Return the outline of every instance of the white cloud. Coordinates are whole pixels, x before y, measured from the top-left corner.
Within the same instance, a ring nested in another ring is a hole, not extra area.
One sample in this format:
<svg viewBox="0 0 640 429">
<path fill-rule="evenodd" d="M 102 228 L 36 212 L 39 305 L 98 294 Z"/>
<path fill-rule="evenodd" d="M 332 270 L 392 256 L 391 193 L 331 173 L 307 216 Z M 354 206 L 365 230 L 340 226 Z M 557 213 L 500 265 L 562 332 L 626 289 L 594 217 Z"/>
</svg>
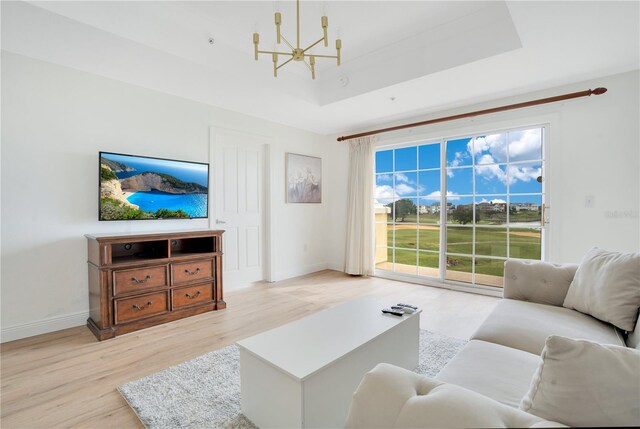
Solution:
<svg viewBox="0 0 640 429">
<path fill-rule="evenodd" d="M 524 182 L 528 182 L 532 180 L 536 180 L 542 173 L 540 167 L 529 164 L 523 165 L 513 165 L 509 166 L 509 178 L 510 184 L 512 184 L 519 180 Z"/>
<path fill-rule="evenodd" d="M 535 128 L 521 131 L 508 132 L 508 141 L 509 161 L 536 160 L 541 159 L 541 129 Z M 474 142 L 470 141 L 467 145 L 468 152 L 478 156 L 477 164 L 494 162 L 497 163 L 503 163 L 507 162 L 507 134 L 494 134 L 476 138 Z"/>
<path fill-rule="evenodd" d="M 530 164 L 526 164 L 522 165 L 512 165 L 508 166 L 509 184 L 512 185 L 518 181 L 527 182 L 538 179 L 536 178 L 541 175 L 541 168 Z M 507 173 L 498 165 L 495 164 L 491 165 L 480 165 L 475 167 L 476 175 L 481 177 L 488 181 L 494 179 L 498 179 L 503 184 L 507 184 Z"/>
<path fill-rule="evenodd" d="M 483 203 L 502 204 L 506 204 L 506 201 L 501 199 L 497 199 L 488 200 L 484 198 L 481 199 L 483 200 L 477 201 L 476 200 L 476 204 Z"/>
<path fill-rule="evenodd" d="M 449 166 L 452 167 L 456 167 L 462 164 L 464 160 L 469 158 L 469 153 L 460 151 L 461 152 L 456 152 L 453 160 L 449 162 Z"/>
<path fill-rule="evenodd" d="M 537 160 L 541 158 L 541 129 L 537 128 L 527 130 L 509 133 L 509 137 L 510 141 L 509 146 L 509 153 L 510 161 L 527 160 Z"/>
<path fill-rule="evenodd" d="M 506 174 L 507 173 L 496 164 L 492 164 L 490 165 L 480 165 L 475 167 L 476 175 L 482 177 L 486 180 L 489 181 L 496 178 L 505 185 L 507 181 Z"/>
<path fill-rule="evenodd" d="M 484 154 L 480 156 L 477 161 L 477 164 L 490 164 L 498 162 L 493 158 L 493 156 L 489 154 Z"/>
<path fill-rule="evenodd" d="M 400 183 L 401 184 L 396 184 L 395 191 L 391 185 L 382 185 L 376 186 L 375 195 L 375 199 L 392 199 L 401 197 L 409 195 L 409 196 L 418 194 L 417 193 L 415 188 L 406 184 Z"/>
<path fill-rule="evenodd" d="M 406 174 L 402 173 L 397 173 L 395 174 L 396 180 L 396 182 L 406 183 L 410 184 L 414 184 L 415 182 L 409 178 Z"/>
<path fill-rule="evenodd" d="M 473 145 L 473 151 L 474 155 L 482 154 L 477 163 L 490 162 L 506 162 L 507 158 L 506 138 L 506 134 L 494 134 L 492 135 L 488 135 L 476 138 L 473 144 L 471 141 L 467 144 L 468 150 L 471 154 Z M 491 158 L 485 158 L 485 161 L 482 161 L 483 157 L 487 155 Z"/>
<path fill-rule="evenodd" d="M 413 187 L 403 183 L 396 183 L 396 188 L 397 194 L 401 196 L 404 195 L 416 195 L 416 189 Z"/>
<path fill-rule="evenodd" d="M 422 199 L 435 200 L 439 200 L 441 196 L 441 191 L 434 191 L 424 197 L 422 197 Z M 446 195 L 448 200 L 452 201 L 454 200 L 458 200 L 461 198 L 456 193 L 449 191 L 448 190 Z"/>
<path fill-rule="evenodd" d="M 382 199 L 393 198 L 397 196 L 393 190 L 392 186 L 386 185 L 382 185 L 380 186 L 376 186 L 376 199 Z"/>
<path fill-rule="evenodd" d="M 377 181 L 380 182 L 391 182 L 392 180 L 392 175 L 390 174 L 381 174 L 377 175 Z"/>
</svg>

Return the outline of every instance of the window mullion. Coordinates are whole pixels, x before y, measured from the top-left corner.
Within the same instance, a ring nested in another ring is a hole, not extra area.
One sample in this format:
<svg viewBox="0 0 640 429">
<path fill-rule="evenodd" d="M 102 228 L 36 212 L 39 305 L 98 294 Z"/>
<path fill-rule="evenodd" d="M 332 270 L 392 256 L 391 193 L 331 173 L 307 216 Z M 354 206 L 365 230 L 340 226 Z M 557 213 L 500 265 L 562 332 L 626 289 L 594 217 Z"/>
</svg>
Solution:
<svg viewBox="0 0 640 429">
<path fill-rule="evenodd" d="M 510 180 L 510 157 L 509 153 L 510 139 L 510 132 L 506 132 L 506 151 L 507 155 L 506 164 L 506 170 L 505 174 L 506 180 L 506 190 L 507 194 L 506 197 L 507 205 L 506 209 L 507 211 L 506 215 L 507 249 L 507 258 L 511 257 L 510 256 L 510 243 L 511 239 L 510 234 L 510 211 L 511 203 Z"/>
<path fill-rule="evenodd" d="M 392 258 L 393 256 L 392 265 L 392 269 L 395 273 L 396 269 L 396 182 L 395 167 L 396 163 L 395 156 L 395 149 L 392 152 L 392 166 L 391 170 L 392 180 L 392 199 L 393 203 L 392 208 L 392 240 L 393 238 L 392 246 Z"/>
<path fill-rule="evenodd" d="M 446 241 L 447 237 L 446 218 L 447 202 L 446 198 L 447 194 L 446 155 L 446 142 L 443 138 L 440 142 L 440 188 L 441 192 L 440 199 L 440 232 L 439 241 L 440 245 L 439 260 L 439 274 L 441 282 L 445 280 L 446 272 Z"/>
<path fill-rule="evenodd" d="M 471 165 L 472 189 L 472 234 L 471 269 L 471 284 L 474 285 L 476 284 L 475 278 L 476 276 L 475 270 L 476 254 L 476 179 L 475 156 L 475 147 L 477 136 L 472 136 L 472 151 L 471 155 L 472 161 Z"/>
</svg>

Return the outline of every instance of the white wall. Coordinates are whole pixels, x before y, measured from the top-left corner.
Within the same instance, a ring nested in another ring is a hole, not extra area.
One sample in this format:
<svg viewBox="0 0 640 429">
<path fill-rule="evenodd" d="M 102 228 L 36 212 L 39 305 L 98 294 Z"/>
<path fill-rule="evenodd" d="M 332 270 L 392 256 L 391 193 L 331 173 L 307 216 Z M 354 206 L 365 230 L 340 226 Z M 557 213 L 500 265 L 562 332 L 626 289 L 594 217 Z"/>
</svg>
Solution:
<svg viewBox="0 0 640 429">
<path fill-rule="evenodd" d="M 273 202 L 275 261 L 274 278 L 281 279 L 326 268 L 327 205 L 328 191 L 323 192 L 323 204 L 285 204 L 284 175 L 285 152 L 289 151 L 323 157 L 324 176 L 329 175 L 325 137 L 232 112 L 10 53 L 2 52 L 2 92 L 1 299 L 2 342 L 9 340 L 84 324 L 88 314 L 88 301 L 85 233 L 92 233 L 169 230 L 209 227 L 208 220 L 98 222 L 98 198 L 97 157 L 100 150 L 205 162 L 209 162 L 209 126 L 231 128 L 272 137 Z"/>
<path fill-rule="evenodd" d="M 558 262 L 578 262 L 586 251 L 593 246 L 622 251 L 640 251 L 640 162 L 640 73 L 636 71 L 528 94 L 402 120 L 391 123 L 380 124 L 380 128 L 510 104 L 603 86 L 609 90 L 603 95 L 507 112 L 380 135 L 381 142 L 412 140 L 423 136 L 427 138 L 469 132 L 520 126 L 542 121 L 551 123 L 551 136 L 549 142 L 549 158 L 550 222 L 548 232 L 548 260 Z M 348 176 L 346 165 L 348 155 L 347 144 L 335 142 L 335 135 L 331 143 L 327 143 L 329 150 L 338 155 L 336 173 L 331 176 L 329 192 L 337 197 L 331 199 L 331 213 L 346 213 L 346 200 L 344 186 Z M 329 263 L 332 268 L 344 266 L 345 222 L 334 222 L 331 229 Z M 586 195 L 595 197 L 595 208 L 585 208 L 584 202 Z"/>
</svg>

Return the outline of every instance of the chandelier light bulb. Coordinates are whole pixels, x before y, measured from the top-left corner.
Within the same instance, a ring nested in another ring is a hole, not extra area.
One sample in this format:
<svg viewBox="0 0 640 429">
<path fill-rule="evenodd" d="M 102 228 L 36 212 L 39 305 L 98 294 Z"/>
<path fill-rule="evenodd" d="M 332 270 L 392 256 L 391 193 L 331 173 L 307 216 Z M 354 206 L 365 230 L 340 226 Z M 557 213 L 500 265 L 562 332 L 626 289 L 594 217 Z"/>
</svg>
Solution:
<svg viewBox="0 0 640 429">
<path fill-rule="evenodd" d="M 328 47 L 328 39 L 327 35 L 328 23 L 328 17 L 326 16 L 322 16 L 321 19 L 321 25 L 323 30 L 324 42 L 324 46 L 327 47 Z"/>
<path fill-rule="evenodd" d="M 258 60 L 259 52 L 258 46 L 259 42 L 259 35 L 258 33 L 254 33 L 253 35 L 254 51 L 255 60 L 257 61 Z"/>
<path fill-rule="evenodd" d="M 280 44 L 281 42 L 281 14 L 280 12 L 276 12 L 275 15 L 275 21 L 277 36 L 277 44 Z"/>
</svg>

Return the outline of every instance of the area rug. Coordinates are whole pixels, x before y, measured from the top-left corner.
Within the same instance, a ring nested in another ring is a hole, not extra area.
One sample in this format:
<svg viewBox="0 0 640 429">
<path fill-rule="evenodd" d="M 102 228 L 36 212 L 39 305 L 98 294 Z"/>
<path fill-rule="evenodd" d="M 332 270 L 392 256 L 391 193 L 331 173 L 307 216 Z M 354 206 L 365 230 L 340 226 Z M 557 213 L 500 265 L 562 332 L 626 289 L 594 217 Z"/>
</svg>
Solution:
<svg viewBox="0 0 640 429">
<path fill-rule="evenodd" d="M 240 413 L 240 376 L 239 351 L 237 345 L 231 345 L 162 371 L 120 386 L 118 390 L 132 408 L 147 429 L 171 429 L 175 428 L 188 429 L 213 428 L 236 429 L 255 429 L 254 424 Z M 456 353 L 465 345 L 467 341 L 440 335 L 421 329 L 419 365 L 414 372 L 434 377 Z"/>
</svg>

